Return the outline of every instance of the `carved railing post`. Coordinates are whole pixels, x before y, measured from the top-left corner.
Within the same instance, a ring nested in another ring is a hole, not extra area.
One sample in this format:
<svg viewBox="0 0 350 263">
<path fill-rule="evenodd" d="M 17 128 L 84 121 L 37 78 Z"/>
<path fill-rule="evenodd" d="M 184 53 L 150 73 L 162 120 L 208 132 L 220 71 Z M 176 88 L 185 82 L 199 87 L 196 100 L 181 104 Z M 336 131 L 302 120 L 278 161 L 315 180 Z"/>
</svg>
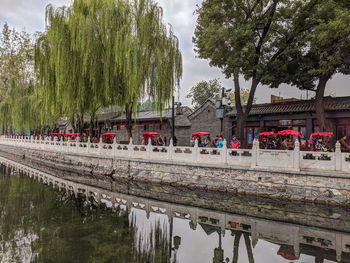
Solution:
<svg viewBox="0 0 350 263">
<path fill-rule="evenodd" d="M 100 137 L 99 144 L 98 148 L 99 146 L 99 155 L 102 155 L 103 150 L 103 146 L 102 137 Z"/>
<path fill-rule="evenodd" d="M 71 142 L 71 138 L 69 137 L 68 136 L 67 143 L 67 148 L 68 154 L 70 151 L 70 149 L 71 145 L 70 147 Z"/>
<path fill-rule="evenodd" d="M 257 159 L 258 157 L 259 143 L 257 139 L 254 139 L 252 149 L 251 166 L 251 168 L 256 168 L 257 166 L 258 161 Z"/>
<path fill-rule="evenodd" d="M 337 171 L 341 171 L 342 169 L 342 158 L 341 145 L 338 140 L 337 143 L 335 145 L 335 152 L 334 156 L 335 160 L 335 170 Z"/>
<path fill-rule="evenodd" d="M 146 146 L 146 151 L 147 159 L 151 159 L 150 158 L 152 147 L 151 142 L 151 138 L 149 138 L 148 141 L 147 148 Z"/>
<path fill-rule="evenodd" d="M 63 152 L 64 137 L 61 137 L 60 141 L 59 142 L 59 151 L 62 152 Z"/>
<path fill-rule="evenodd" d="M 90 153 L 91 142 L 91 138 L 89 135 L 86 143 L 86 149 L 87 147 L 86 152 L 89 153 Z"/>
<path fill-rule="evenodd" d="M 44 137 L 45 136 L 41 135 L 39 137 L 39 149 L 45 150 L 43 149 L 45 149 L 44 146 Z"/>
<path fill-rule="evenodd" d="M 117 139 L 116 135 L 113 139 L 113 156 L 116 156 L 117 148 L 118 147 L 117 144 Z"/>
<path fill-rule="evenodd" d="M 79 144 L 80 138 L 78 135 L 76 138 L 76 151 L 78 154 L 79 150 Z"/>
<path fill-rule="evenodd" d="M 199 152 L 198 141 L 196 138 L 195 143 L 195 144 L 193 148 L 192 149 L 192 153 L 193 159 L 192 159 L 194 163 L 198 163 L 199 159 Z"/>
<path fill-rule="evenodd" d="M 227 151 L 228 153 L 227 148 L 227 143 L 226 139 L 224 139 L 223 144 L 223 148 L 221 149 L 221 153 L 219 154 L 221 154 L 220 158 L 221 156 L 221 161 L 223 164 L 227 164 L 227 154 L 228 156 Z"/>
<path fill-rule="evenodd" d="M 297 171 L 300 171 L 300 144 L 298 139 L 295 140 L 293 155 L 293 169 Z"/>
<path fill-rule="evenodd" d="M 133 155 L 133 141 L 132 136 L 129 141 L 128 150 L 128 157 L 132 157 Z"/>
<path fill-rule="evenodd" d="M 169 143 L 170 143 L 168 147 L 168 160 L 173 160 L 174 150 L 173 139 L 171 138 Z"/>
</svg>

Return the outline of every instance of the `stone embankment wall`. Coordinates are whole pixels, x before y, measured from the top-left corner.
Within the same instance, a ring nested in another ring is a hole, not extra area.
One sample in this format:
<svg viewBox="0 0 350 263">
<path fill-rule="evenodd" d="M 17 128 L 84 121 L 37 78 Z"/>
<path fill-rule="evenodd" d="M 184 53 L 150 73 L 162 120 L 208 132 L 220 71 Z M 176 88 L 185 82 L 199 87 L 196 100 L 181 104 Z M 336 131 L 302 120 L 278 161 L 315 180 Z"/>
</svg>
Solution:
<svg viewBox="0 0 350 263">
<path fill-rule="evenodd" d="M 350 205 L 350 175 L 344 174 L 319 174 L 307 172 L 282 172 L 260 171 L 249 168 L 236 169 L 224 165 L 220 166 L 197 164 L 199 165 L 181 164 L 164 161 L 155 161 L 107 157 L 99 157 L 87 154 L 79 154 L 37 150 L 12 146 L 0 145 L 0 156 L 16 161 L 29 166 L 42 169 L 46 172 L 55 171 L 56 175 L 66 179 L 115 191 L 125 182 L 144 182 L 156 185 L 162 185 L 199 190 L 225 192 L 235 195 L 237 194 L 257 196 L 280 200 L 293 200 L 328 204 Z"/>
</svg>

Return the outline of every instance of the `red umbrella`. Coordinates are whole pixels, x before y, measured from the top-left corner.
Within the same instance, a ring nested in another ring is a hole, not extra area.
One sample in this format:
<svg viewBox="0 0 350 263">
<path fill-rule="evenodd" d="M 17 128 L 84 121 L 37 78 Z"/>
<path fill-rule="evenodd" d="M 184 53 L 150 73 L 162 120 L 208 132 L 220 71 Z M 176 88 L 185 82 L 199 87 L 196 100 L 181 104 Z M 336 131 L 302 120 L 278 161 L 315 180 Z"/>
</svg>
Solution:
<svg viewBox="0 0 350 263">
<path fill-rule="evenodd" d="M 279 131 L 278 134 L 279 135 L 285 136 L 290 135 L 295 136 L 302 137 L 301 133 L 297 131 L 291 130 L 282 130 L 284 131 Z"/>
<path fill-rule="evenodd" d="M 266 135 L 266 137 L 270 136 L 274 136 L 278 135 L 273 132 L 262 132 L 260 133 L 259 134 L 259 138 L 258 136 L 259 143 L 261 141 L 262 137 L 265 137 Z"/>
<path fill-rule="evenodd" d="M 195 136 L 200 136 L 198 137 L 205 136 L 210 136 L 210 133 L 208 132 L 194 132 L 196 133 L 192 133 L 192 137 Z"/>
<path fill-rule="evenodd" d="M 63 133 L 51 133 L 52 136 L 59 136 L 63 135 Z"/>
<path fill-rule="evenodd" d="M 115 133 L 104 133 L 103 136 L 114 136 L 117 134 Z"/>
<path fill-rule="evenodd" d="M 326 137 L 330 137 L 334 135 L 333 134 L 332 132 L 315 132 L 317 133 L 313 133 L 311 134 L 308 142 L 310 143 L 308 144 L 312 144 L 313 137 L 318 136 Z"/>
<path fill-rule="evenodd" d="M 288 260 L 297 260 L 298 258 L 294 255 L 286 254 L 282 252 L 278 252 L 277 254 Z"/>
<path fill-rule="evenodd" d="M 279 255 L 288 260 L 297 260 L 299 257 L 296 256 L 294 250 L 294 248 L 290 246 L 285 245 L 281 245 L 277 253 L 277 255 Z"/>
<path fill-rule="evenodd" d="M 149 138 L 152 138 L 153 141 L 153 136 L 159 136 L 160 134 L 161 133 L 153 132 L 145 132 L 143 135 L 144 140 L 148 141 Z"/>
<path fill-rule="evenodd" d="M 103 139 L 108 138 L 109 142 L 112 143 L 113 143 L 113 139 L 115 135 L 116 137 L 116 133 L 105 133 L 102 135 Z"/>
</svg>

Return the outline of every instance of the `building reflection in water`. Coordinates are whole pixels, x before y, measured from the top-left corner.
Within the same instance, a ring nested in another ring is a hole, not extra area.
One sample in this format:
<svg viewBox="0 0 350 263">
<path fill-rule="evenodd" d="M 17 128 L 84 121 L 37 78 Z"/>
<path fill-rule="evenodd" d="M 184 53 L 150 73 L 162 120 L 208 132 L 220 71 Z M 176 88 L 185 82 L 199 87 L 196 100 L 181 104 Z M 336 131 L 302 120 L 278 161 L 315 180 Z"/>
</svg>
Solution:
<svg viewBox="0 0 350 263">
<path fill-rule="evenodd" d="M 216 263 L 235 262 L 318 262 L 350 262 L 350 234 L 328 230 L 244 216 L 222 213 L 193 207 L 193 213 L 198 215 L 197 220 L 186 219 L 189 215 L 182 216 L 175 212 L 173 217 L 161 212 L 160 207 L 154 206 L 149 199 L 152 209 L 148 220 L 146 211 L 138 208 L 131 208 L 132 214 L 136 214 L 137 226 L 142 233 L 147 233 L 146 229 L 152 229 L 151 225 L 158 220 L 162 220 L 163 229 L 168 232 L 171 251 L 172 262 L 211 262 Z M 163 203 L 163 207 L 176 211 L 180 211 L 180 207 L 176 208 L 176 204 Z M 154 205 L 160 205 L 160 201 L 155 201 Z M 228 224 L 223 228 L 223 222 Z"/>
<path fill-rule="evenodd" d="M 1 168 L 3 173 L 14 174 L 14 168 L 32 178 L 13 176 L 13 182 L 7 177 L 0 178 L 0 262 L 9 262 L 3 254 L 10 254 L 11 244 L 16 244 L 15 254 L 25 247 L 27 254 L 18 257 L 29 259 L 21 262 L 41 261 L 46 253 L 56 254 L 54 244 L 59 244 L 73 255 L 80 255 L 87 260 L 93 256 L 107 260 L 102 262 L 114 262 L 113 258 L 120 257 L 126 262 L 165 262 L 193 263 L 211 262 L 215 263 L 238 262 L 327 262 L 350 262 L 350 233 L 303 225 L 270 220 L 254 217 L 222 212 L 190 206 L 176 204 L 112 192 L 60 179 L 12 164 L 12 169 Z M 86 207 L 86 197 L 96 203 L 108 208 L 105 209 L 92 209 Z M 35 180 L 37 179 L 54 187 L 55 191 Z M 71 194 L 78 198 L 67 199 L 64 194 Z M 51 256 L 51 262 L 64 262 L 59 259 L 55 261 Z M 18 233 L 26 234 L 19 237 Z"/>
</svg>

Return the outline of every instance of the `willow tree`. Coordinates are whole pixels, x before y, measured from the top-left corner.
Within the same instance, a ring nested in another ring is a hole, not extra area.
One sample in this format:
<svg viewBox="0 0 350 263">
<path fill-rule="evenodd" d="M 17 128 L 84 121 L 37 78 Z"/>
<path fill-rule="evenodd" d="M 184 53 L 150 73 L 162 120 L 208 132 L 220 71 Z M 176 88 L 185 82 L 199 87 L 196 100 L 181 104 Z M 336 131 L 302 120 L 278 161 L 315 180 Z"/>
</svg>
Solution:
<svg viewBox="0 0 350 263">
<path fill-rule="evenodd" d="M 44 105 L 43 110 L 51 115 L 66 115 L 71 116 L 77 113 L 81 119 L 85 113 L 93 113 L 100 107 L 115 105 L 124 107 L 127 120 L 126 126 L 129 136 L 132 137 L 132 112 L 136 113 L 138 103 L 146 96 L 157 105 L 158 110 L 162 110 L 171 97 L 172 90 L 178 86 L 182 73 L 182 59 L 177 39 L 170 28 L 163 21 L 161 8 L 151 0 L 137 0 L 130 2 L 126 0 L 75 0 L 70 7 L 54 8 L 48 5 L 46 15 L 47 26 L 46 31 L 38 41 L 36 47 L 36 68 L 40 81 L 39 92 L 43 98 Z"/>
<path fill-rule="evenodd" d="M 34 79 L 33 70 L 33 38 L 27 33 L 23 31 L 19 32 L 14 29 L 11 29 L 5 22 L 0 37 L 0 121 L 3 129 L 3 133 L 8 130 L 8 126 L 17 131 L 21 132 L 30 126 L 33 126 L 35 121 L 33 109 L 31 101 L 34 90 L 33 89 L 33 83 Z"/>
</svg>

